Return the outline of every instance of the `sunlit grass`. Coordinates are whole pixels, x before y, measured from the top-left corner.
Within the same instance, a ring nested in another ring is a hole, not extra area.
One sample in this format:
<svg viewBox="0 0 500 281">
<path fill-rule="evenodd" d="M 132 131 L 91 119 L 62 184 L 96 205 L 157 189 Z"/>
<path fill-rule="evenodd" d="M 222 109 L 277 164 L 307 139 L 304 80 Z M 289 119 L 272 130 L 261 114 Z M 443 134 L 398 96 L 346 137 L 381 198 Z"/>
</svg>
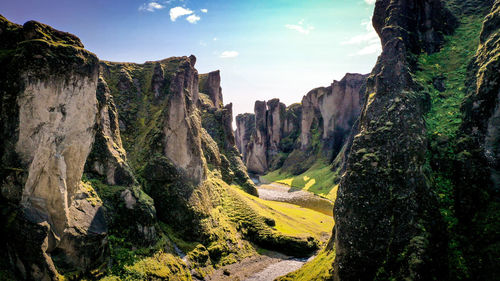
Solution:
<svg viewBox="0 0 500 281">
<path fill-rule="evenodd" d="M 268 201 L 248 194 L 235 186 L 232 186 L 230 191 L 234 195 L 244 200 L 245 203 L 254 211 L 261 216 L 274 219 L 276 224 L 274 228 L 277 231 L 285 235 L 301 237 L 313 236 L 324 243 L 329 236 L 334 226 L 333 218 L 319 212 L 292 204 L 282 202 Z"/>
<path fill-rule="evenodd" d="M 335 180 L 338 176 L 336 172 L 331 170 L 331 166 L 324 163 L 323 160 L 317 160 L 315 164 L 305 172 L 302 174 L 294 176 L 287 173 L 283 173 L 279 170 L 274 171 L 262 177 L 267 181 L 279 183 L 311 192 L 333 201 L 336 199 Z"/>
<path fill-rule="evenodd" d="M 334 262 L 335 256 L 335 250 L 333 249 L 331 250 L 324 250 L 319 253 L 314 259 L 308 262 L 302 267 L 298 270 L 287 275 L 277 279 L 277 280 L 282 281 L 300 281 L 323 280 L 331 280 L 332 276 L 332 266 Z"/>
</svg>

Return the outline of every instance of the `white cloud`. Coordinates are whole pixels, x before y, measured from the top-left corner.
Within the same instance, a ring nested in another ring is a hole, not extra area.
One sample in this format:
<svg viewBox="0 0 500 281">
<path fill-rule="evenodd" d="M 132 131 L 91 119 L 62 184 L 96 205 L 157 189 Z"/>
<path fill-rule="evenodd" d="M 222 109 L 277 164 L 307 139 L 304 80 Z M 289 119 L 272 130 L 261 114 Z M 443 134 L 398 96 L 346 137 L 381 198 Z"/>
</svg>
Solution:
<svg viewBox="0 0 500 281">
<path fill-rule="evenodd" d="M 374 43 L 363 48 L 354 54 L 355 55 L 366 55 L 380 53 L 381 51 L 381 44 L 379 43 Z M 353 56 L 352 54 L 351 56 Z"/>
<path fill-rule="evenodd" d="M 304 21 L 305 20 L 300 20 L 302 21 L 299 21 L 298 25 L 294 24 L 286 24 L 285 26 L 287 29 L 294 30 L 300 33 L 308 35 L 313 29 L 314 31 L 314 27 L 310 25 L 306 27 L 303 25 Z"/>
<path fill-rule="evenodd" d="M 342 45 L 357 45 L 360 49 L 356 52 L 349 56 L 363 55 L 367 55 L 371 54 L 380 53 L 381 49 L 381 44 L 378 35 L 375 31 L 371 24 L 371 20 L 364 21 L 360 24 L 366 28 L 366 32 L 354 36 L 340 43 Z"/>
<path fill-rule="evenodd" d="M 193 11 L 189 9 L 187 9 L 179 6 L 170 9 L 170 15 L 171 21 L 176 21 L 177 18 L 187 15 L 189 15 L 193 14 Z"/>
<path fill-rule="evenodd" d="M 207 13 L 208 11 L 208 9 L 201 9 L 199 10 L 203 13 Z"/>
<path fill-rule="evenodd" d="M 140 12 L 141 11 L 145 11 L 154 12 L 156 10 L 162 9 L 166 7 L 156 2 L 149 2 L 151 3 L 146 3 L 139 7 Z"/>
<path fill-rule="evenodd" d="M 218 39 L 219 38 L 215 37 L 214 36 L 213 41 L 217 41 Z"/>
<path fill-rule="evenodd" d="M 370 32 L 354 36 L 348 40 L 341 42 L 342 45 L 356 45 L 365 44 L 367 43 L 372 44 L 378 42 L 379 42 L 379 38 L 377 34 L 374 30 L 370 31 Z"/>
<path fill-rule="evenodd" d="M 221 53 L 220 57 L 223 58 L 234 58 L 238 56 L 240 54 L 236 51 L 225 51 Z"/>
<path fill-rule="evenodd" d="M 196 24 L 201 18 L 195 14 L 193 14 L 189 16 L 185 19 L 192 24 Z"/>
<path fill-rule="evenodd" d="M 366 3 L 370 5 L 372 5 L 377 1 L 375 0 L 364 0 L 365 2 Z"/>
</svg>

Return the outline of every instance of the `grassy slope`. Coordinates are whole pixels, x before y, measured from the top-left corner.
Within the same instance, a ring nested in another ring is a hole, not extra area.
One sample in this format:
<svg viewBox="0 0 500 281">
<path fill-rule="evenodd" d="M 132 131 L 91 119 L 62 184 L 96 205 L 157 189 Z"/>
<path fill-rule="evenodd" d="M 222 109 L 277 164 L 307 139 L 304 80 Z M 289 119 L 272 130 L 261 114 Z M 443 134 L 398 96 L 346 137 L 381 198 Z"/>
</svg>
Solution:
<svg viewBox="0 0 500 281">
<path fill-rule="evenodd" d="M 311 236 L 325 243 L 333 227 L 333 218 L 318 212 L 292 204 L 280 202 L 269 201 L 263 200 L 257 197 L 248 194 L 233 185 L 230 189 L 231 196 L 234 196 L 242 200 L 254 211 L 259 215 L 266 218 L 272 218 L 275 222 L 274 230 L 285 235 L 300 237 L 306 237 Z M 235 209 L 232 212 L 236 212 L 241 210 Z"/>
<path fill-rule="evenodd" d="M 282 281 L 299 281 L 328 280 L 332 280 L 332 265 L 334 261 L 335 257 L 335 249 L 327 250 L 325 249 L 318 254 L 312 261 L 310 261 L 298 270 L 287 275 L 277 279 L 277 280 Z"/>
<path fill-rule="evenodd" d="M 223 199 L 223 204 L 213 210 L 211 215 L 206 223 L 215 219 L 218 225 L 211 228 L 214 232 L 207 234 L 214 237 L 232 238 L 228 240 L 215 239 L 210 243 L 195 241 L 184 241 L 170 226 L 160 223 L 159 227 L 161 239 L 153 246 L 138 248 L 124 239 L 114 235 L 110 235 L 109 241 L 111 256 L 108 275 L 101 280 L 192 280 L 187 264 L 179 258 L 176 246 L 186 255 L 195 275 L 202 277 L 210 273 L 215 268 L 234 263 L 246 257 L 257 254 L 256 248 L 246 241 L 241 239 L 243 229 L 239 226 L 246 224 L 260 229 L 259 236 L 270 236 L 266 239 L 287 237 L 296 238 L 306 242 L 308 237 L 313 237 L 325 244 L 333 227 L 333 218 L 317 212 L 291 204 L 278 202 L 266 201 L 248 194 L 236 186 L 230 186 L 217 177 L 211 177 L 207 182 L 216 186 Z M 228 243 L 233 245 L 238 244 L 238 253 L 227 253 L 230 249 L 225 248 Z M 269 226 L 266 222 L 270 219 L 276 223 L 274 227 Z M 224 254 L 220 259 L 214 259 L 219 251 Z M 285 239 L 285 243 L 294 243 L 293 239 L 289 241 Z M 109 187 L 113 190 L 121 187 Z"/>
<path fill-rule="evenodd" d="M 447 225 L 450 235 L 449 248 L 450 270 L 453 276 L 468 277 L 468 270 L 464 263 L 464 258 L 454 230 L 458 221 L 454 214 L 453 183 L 452 185 L 453 168 L 448 166 L 455 161 L 457 156 L 454 152 L 455 139 L 463 118 L 460 107 L 465 98 L 467 90 L 465 83 L 467 79 L 467 68 L 477 49 L 482 22 L 482 18 L 475 16 L 469 16 L 461 20 L 461 24 L 454 34 L 447 37 L 447 41 L 440 52 L 431 55 L 423 54 L 419 57 L 419 71 L 415 74 L 416 79 L 431 96 L 431 109 L 425 117 L 429 141 L 428 166 L 432 184 L 439 200 L 440 210 Z M 434 77 L 442 77 L 446 91 L 440 92 L 432 85 Z"/>
<path fill-rule="evenodd" d="M 276 182 L 300 189 L 306 190 L 331 200 L 335 202 L 338 186 L 334 184 L 334 180 L 339 176 L 336 172 L 332 171 L 332 167 L 319 158 L 307 171 L 299 175 L 294 176 L 289 173 L 278 170 L 269 173 L 262 178 L 270 182 Z"/>
</svg>

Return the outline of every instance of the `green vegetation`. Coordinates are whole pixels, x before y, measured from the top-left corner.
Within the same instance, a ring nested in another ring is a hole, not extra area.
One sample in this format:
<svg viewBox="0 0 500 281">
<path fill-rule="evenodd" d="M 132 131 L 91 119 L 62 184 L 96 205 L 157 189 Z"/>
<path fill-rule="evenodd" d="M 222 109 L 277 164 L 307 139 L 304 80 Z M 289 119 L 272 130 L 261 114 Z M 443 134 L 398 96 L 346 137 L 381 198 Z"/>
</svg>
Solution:
<svg viewBox="0 0 500 281">
<path fill-rule="evenodd" d="M 279 281 L 309 281 L 332 280 L 333 278 L 332 274 L 333 272 L 332 266 L 335 259 L 335 249 L 325 249 L 318 254 L 315 258 L 307 263 L 302 267 L 298 270 L 287 275 L 277 279 Z"/>
<path fill-rule="evenodd" d="M 248 194 L 232 186 L 230 192 L 234 196 L 245 201 L 248 206 L 261 217 L 273 220 L 272 227 L 277 231 L 283 234 L 299 237 L 306 237 L 311 236 L 325 243 L 333 227 L 333 221 L 332 217 L 323 214 L 315 211 L 292 204 L 281 202 L 263 200 L 257 197 Z M 232 214 L 232 216 L 239 216 L 242 214 Z M 266 222 L 267 226 L 270 224 Z"/>
<path fill-rule="evenodd" d="M 327 164 L 322 159 L 318 159 L 307 171 L 299 175 L 293 175 L 289 173 L 278 170 L 269 173 L 262 177 L 267 181 L 281 183 L 296 188 L 306 190 L 331 200 L 335 202 L 338 185 L 335 184 L 335 180 L 339 177 L 338 173 L 332 170 L 332 166 Z"/>
<path fill-rule="evenodd" d="M 427 129 L 433 141 L 444 138 L 454 138 L 462 120 L 462 116 L 460 110 L 460 106 L 464 100 L 467 90 L 465 83 L 467 79 L 467 68 L 476 51 L 479 41 L 479 36 L 482 24 L 482 21 L 475 16 L 464 18 L 460 26 L 455 33 L 447 38 L 447 42 L 440 52 L 432 54 L 422 54 L 419 59 L 418 64 L 419 70 L 416 74 L 416 81 L 420 83 L 424 88 L 424 90 L 430 94 L 432 103 L 430 112 L 426 116 Z M 443 88 L 441 93 L 434 84 L 442 84 Z"/>
<path fill-rule="evenodd" d="M 427 169 L 440 205 L 440 211 L 446 223 L 450 235 L 449 244 L 449 251 L 450 271 L 457 279 L 470 278 L 469 271 L 465 263 L 465 258 L 462 249 L 464 245 L 460 245 L 456 230 L 458 221 L 455 214 L 454 187 L 452 182 L 454 173 L 452 164 L 462 156 L 455 153 L 457 146 L 456 142 L 457 134 L 463 118 L 460 108 L 468 92 L 467 81 L 467 67 L 474 56 L 479 42 L 479 36 L 482 24 L 482 20 L 476 16 L 469 16 L 462 19 L 461 24 L 453 35 L 447 37 L 446 42 L 441 51 L 433 54 L 423 54 L 419 57 L 418 64 L 419 70 L 415 75 L 416 80 L 431 97 L 431 107 L 425 118 L 429 143 L 429 152 L 427 156 Z"/>
<path fill-rule="evenodd" d="M 191 275 L 184 261 L 174 255 L 174 245 L 167 237 L 163 235 L 159 242 L 153 246 L 141 248 L 137 248 L 125 239 L 110 235 L 109 240 L 110 255 L 109 262 L 109 275 L 100 280 L 107 280 L 105 281 L 116 280 L 130 281 L 147 280 L 191 280 Z"/>
</svg>

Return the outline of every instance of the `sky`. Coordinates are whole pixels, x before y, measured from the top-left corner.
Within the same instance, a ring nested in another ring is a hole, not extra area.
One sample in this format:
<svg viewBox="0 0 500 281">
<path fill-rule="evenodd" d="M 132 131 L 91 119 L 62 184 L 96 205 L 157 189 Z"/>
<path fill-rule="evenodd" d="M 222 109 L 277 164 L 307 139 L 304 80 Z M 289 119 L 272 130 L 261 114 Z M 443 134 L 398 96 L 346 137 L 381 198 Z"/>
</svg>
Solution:
<svg viewBox="0 0 500 281">
<path fill-rule="evenodd" d="M 196 67 L 200 73 L 221 70 L 221 84 L 225 104 L 232 102 L 234 115 L 253 111 L 254 101 L 278 98 L 287 105 L 298 102 L 313 88 L 330 85 L 333 80 L 339 80 L 347 73 L 370 73 L 381 50 L 380 41 L 372 27 L 371 20 L 375 0 L 147 0 L 0 0 L 0 13 L 11 21 L 21 24 L 29 20 L 37 20 L 60 30 L 75 34 L 80 38 L 87 49 L 93 52 L 102 60 L 140 63 L 175 56 L 187 56 L 194 54 L 197 58 Z"/>
</svg>

